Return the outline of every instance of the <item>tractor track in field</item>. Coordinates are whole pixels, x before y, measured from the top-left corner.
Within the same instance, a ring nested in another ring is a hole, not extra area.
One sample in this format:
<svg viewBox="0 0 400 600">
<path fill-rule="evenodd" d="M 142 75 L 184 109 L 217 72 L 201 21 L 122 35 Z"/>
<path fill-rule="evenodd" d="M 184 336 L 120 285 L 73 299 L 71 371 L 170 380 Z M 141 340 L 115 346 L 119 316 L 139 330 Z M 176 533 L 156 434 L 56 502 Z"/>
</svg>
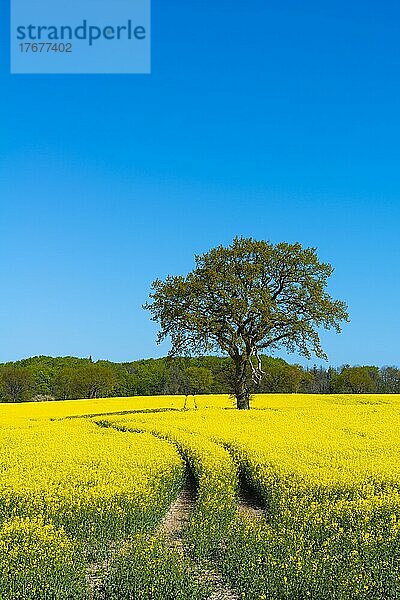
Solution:
<svg viewBox="0 0 400 600">
<path fill-rule="evenodd" d="M 105 575 L 108 570 L 109 566 L 109 560 L 105 560 L 97 563 L 92 563 L 87 567 L 86 574 L 86 579 L 89 589 L 89 596 L 90 600 L 106 600 L 106 596 L 104 586 L 104 581 Z"/>
<path fill-rule="evenodd" d="M 183 540 L 183 533 L 185 525 L 187 524 L 194 509 L 196 500 L 196 484 L 192 477 L 188 477 L 185 486 L 177 498 L 171 505 L 159 527 L 159 532 L 166 537 L 168 545 L 171 549 L 177 549 L 185 555 L 185 550 Z M 212 585 L 213 591 L 207 600 L 239 600 L 238 594 L 226 582 L 219 571 L 217 563 L 209 562 L 207 566 L 195 573 L 199 581 L 210 583 Z M 238 503 L 237 511 L 239 515 L 246 515 L 255 519 L 264 517 L 264 509 L 260 504 L 258 499 L 249 486 L 242 479 L 239 486 Z"/>
<path fill-rule="evenodd" d="M 239 479 L 239 490 L 237 511 L 240 516 L 248 516 L 255 519 L 259 519 L 265 517 L 265 508 L 258 496 L 247 482 L 242 475 Z"/>
<path fill-rule="evenodd" d="M 186 484 L 174 503 L 172 503 L 160 527 L 160 531 L 166 535 L 171 548 L 179 548 L 185 555 L 185 550 L 183 542 L 183 534 L 184 526 L 188 523 L 191 514 L 195 507 L 197 490 L 196 483 L 187 461 L 185 461 L 188 474 Z M 265 517 L 265 509 L 258 495 L 249 484 L 240 468 L 238 468 L 238 481 L 237 516 L 245 516 L 257 520 Z M 213 591 L 207 600 L 240 600 L 239 596 L 236 591 L 227 584 L 220 571 L 216 561 L 209 561 L 196 575 L 199 581 L 210 583 Z"/>
<path fill-rule="evenodd" d="M 176 499 L 171 505 L 159 527 L 158 531 L 165 536 L 168 541 L 171 548 L 180 550 L 184 553 L 183 538 L 184 526 L 188 523 L 196 501 L 196 484 L 191 478 L 187 478 L 186 484 Z"/>
<path fill-rule="evenodd" d="M 49 419 L 54 421 L 57 420 L 61 421 L 64 420 L 89 419 L 99 417 L 125 416 L 129 415 L 154 413 L 177 412 L 182 412 L 183 409 L 171 407 L 165 407 L 163 408 L 155 408 L 133 409 L 119 411 L 113 412 L 91 413 L 75 415 L 63 416 L 64 417 Z"/>
<path fill-rule="evenodd" d="M 171 549 L 178 549 L 185 555 L 185 550 L 183 540 L 183 533 L 185 525 L 187 524 L 194 509 L 196 498 L 196 485 L 194 480 L 189 476 L 186 485 L 176 499 L 171 505 L 159 528 L 159 532 L 165 536 Z M 207 600 L 239 600 L 239 596 L 226 583 L 219 572 L 216 564 L 209 562 L 207 566 L 195 571 L 194 575 L 199 582 L 206 582 L 212 585 L 213 591 Z"/>
<path fill-rule="evenodd" d="M 126 429 L 106 421 L 99 421 L 95 423 L 101 427 L 112 427 L 117 430 L 132 433 L 149 433 L 160 439 L 168 441 L 176 446 L 186 465 L 186 482 L 183 488 L 175 500 L 170 506 L 157 530 L 165 539 L 168 546 L 171 550 L 179 550 L 185 557 L 184 530 L 195 508 L 197 493 L 197 483 L 187 462 L 178 444 L 170 440 L 166 436 L 142 429 Z M 216 561 L 210 561 L 205 565 L 203 565 L 193 572 L 198 581 L 210 583 L 213 590 L 208 600 L 240 600 L 238 593 L 228 585 L 221 574 Z M 265 509 L 262 505 L 257 495 L 242 475 L 239 468 L 237 515 L 257 519 L 262 518 L 265 514 Z M 108 567 L 108 561 L 89 567 L 87 577 L 95 600 L 105 600 L 102 571 Z M 136 411 L 139 412 L 164 412 L 165 409 L 153 411 Z"/>
</svg>

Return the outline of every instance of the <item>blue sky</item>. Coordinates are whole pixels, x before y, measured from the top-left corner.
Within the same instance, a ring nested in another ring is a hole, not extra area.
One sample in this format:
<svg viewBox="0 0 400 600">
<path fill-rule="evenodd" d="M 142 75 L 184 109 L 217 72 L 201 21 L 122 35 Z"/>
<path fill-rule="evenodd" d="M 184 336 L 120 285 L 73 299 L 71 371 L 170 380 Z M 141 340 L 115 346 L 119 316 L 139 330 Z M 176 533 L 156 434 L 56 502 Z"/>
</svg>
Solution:
<svg viewBox="0 0 400 600">
<path fill-rule="evenodd" d="M 156 327 L 141 308 L 153 279 L 191 270 L 194 255 L 238 235 L 317 246 L 320 257 L 336 266 L 329 291 L 348 302 L 351 320 L 340 336 L 332 333 L 322 335 L 330 364 L 400 364 L 398 345 L 399 336 L 400 109 L 400 10 L 396 2 L 365 3 L 356 1 L 271 3 L 259 0 L 250 3 L 202 0 L 160 2 L 153 0 L 152 76 L 9 75 L 8 14 L 1 7 L 0 118 L 0 362 L 39 354 L 88 356 L 120 361 L 166 354 L 168 347 L 155 346 Z"/>
</svg>

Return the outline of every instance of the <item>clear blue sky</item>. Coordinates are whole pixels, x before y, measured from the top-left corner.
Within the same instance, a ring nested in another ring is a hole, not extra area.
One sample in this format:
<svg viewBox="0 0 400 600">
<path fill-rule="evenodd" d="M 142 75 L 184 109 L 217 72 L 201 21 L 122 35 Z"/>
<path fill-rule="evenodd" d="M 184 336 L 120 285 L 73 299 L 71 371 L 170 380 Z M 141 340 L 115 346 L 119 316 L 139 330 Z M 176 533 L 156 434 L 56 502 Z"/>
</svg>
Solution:
<svg viewBox="0 0 400 600">
<path fill-rule="evenodd" d="M 317 246 L 320 257 L 336 266 L 329 291 L 348 302 L 351 320 L 341 335 L 323 334 L 324 344 L 331 364 L 399 364 L 400 152 L 400 9 L 397 2 L 325 1 L 253 2 L 197 0 L 153 0 L 153 72 L 151 76 L 9 76 L 8 14 L 1 8 L 0 271 L 0 362 L 37 354 L 91 356 L 119 361 L 166 354 L 168 348 L 155 346 L 156 327 L 141 308 L 153 279 L 187 271 L 193 266 L 193 255 L 239 235 Z"/>
</svg>

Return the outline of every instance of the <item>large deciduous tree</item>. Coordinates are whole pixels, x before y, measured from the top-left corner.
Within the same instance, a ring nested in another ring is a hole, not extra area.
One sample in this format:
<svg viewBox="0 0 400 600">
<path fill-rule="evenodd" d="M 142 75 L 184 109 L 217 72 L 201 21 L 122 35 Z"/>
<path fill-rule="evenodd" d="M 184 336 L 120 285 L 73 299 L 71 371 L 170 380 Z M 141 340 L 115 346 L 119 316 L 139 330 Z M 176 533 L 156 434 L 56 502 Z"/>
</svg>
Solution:
<svg viewBox="0 0 400 600">
<path fill-rule="evenodd" d="M 308 357 L 313 353 L 318 357 L 325 358 L 319 335 L 319 328 L 340 330 L 340 322 L 348 320 L 346 305 L 341 301 L 332 299 L 326 291 L 327 281 L 333 270 L 331 264 L 319 262 L 315 248 L 304 248 L 298 243 L 280 243 L 275 245 L 266 241 L 237 237 L 229 247 L 220 246 L 194 258 L 197 266 L 187 276 L 169 276 L 164 280 L 153 281 L 150 301 L 143 306 L 150 310 L 153 320 L 160 324 L 159 343 L 167 337 L 171 339 L 173 355 L 221 351 L 231 357 L 234 363 L 233 389 L 239 409 L 249 409 L 249 373 L 254 383 L 259 384 L 263 374 L 260 353 L 281 347 Z"/>
</svg>

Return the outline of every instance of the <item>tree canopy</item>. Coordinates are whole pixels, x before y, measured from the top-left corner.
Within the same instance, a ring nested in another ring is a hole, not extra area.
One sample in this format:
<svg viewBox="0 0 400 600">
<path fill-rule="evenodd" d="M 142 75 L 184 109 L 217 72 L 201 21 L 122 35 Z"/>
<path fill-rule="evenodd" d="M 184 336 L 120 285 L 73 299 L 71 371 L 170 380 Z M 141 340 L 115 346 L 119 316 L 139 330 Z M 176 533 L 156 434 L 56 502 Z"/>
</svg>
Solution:
<svg viewBox="0 0 400 600">
<path fill-rule="evenodd" d="M 238 408 L 249 408 L 249 371 L 255 384 L 260 382 L 263 374 L 260 354 L 266 350 L 270 351 L 282 347 L 291 352 L 296 351 L 307 358 L 314 354 L 322 359 L 326 357 L 320 343 L 319 328 L 341 330 L 340 323 L 349 319 L 345 302 L 332 299 L 326 291 L 327 281 L 333 271 L 332 265 L 319 261 L 315 248 L 304 248 L 298 243 L 291 244 L 284 242 L 275 245 L 266 241 L 258 241 L 251 238 L 236 237 L 228 247 L 219 246 L 201 255 L 195 256 L 195 269 L 185 276 L 168 276 L 164 281 L 154 280 L 150 300 L 145 306 L 151 313 L 152 319 L 160 324 L 158 343 L 169 337 L 172 344 L 171 353 L 175 355 L 208 353 L 221 351 L 230 356 L 235 365 L 233 386 Z"/>
</svg>

